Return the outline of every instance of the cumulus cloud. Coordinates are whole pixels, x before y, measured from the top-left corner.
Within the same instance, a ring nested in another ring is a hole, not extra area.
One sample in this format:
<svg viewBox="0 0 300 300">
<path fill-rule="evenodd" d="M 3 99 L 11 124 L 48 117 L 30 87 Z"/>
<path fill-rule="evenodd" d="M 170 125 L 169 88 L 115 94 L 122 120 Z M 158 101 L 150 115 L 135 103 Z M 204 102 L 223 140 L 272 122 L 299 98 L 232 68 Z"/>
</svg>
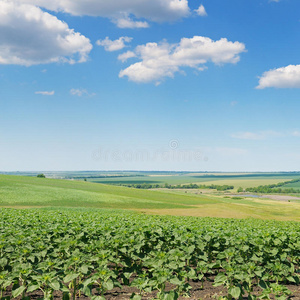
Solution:
<svg viewBox="0 0 300 300">
<path fill-rule="evenodd" d="M 55 93 L 55 91 L 36 91 L 35 94 L 38 94 L 48 96 L 53 96 Z"/>
<path fill-rule="evenodd" d="M 59 62 L 75 63 L 78 62 L 85 62 L 92 47 L 89 39 L 69 28 L 67 24 L 59 20 L 47 12 L 43 12 L 40 8 L 27 4 L 18 4 L 12 1 L 0 0 L 0 64 L 13 64 L 29 66 L 36 64 Z"/>
<path fill-rule="evenodd" d="M 122 17 L 117 18 L 112 21 L 118 26 L 116 27 L 123 28 L 132 28 L 130 29 L 139 28 L 148 28 L 149 26 L 148 22 L 144 21 L 135 21 L 131 19 L 128 15 L 126 15 Z"/>
<path fill-rule="evenodd" d="M 93 94 L 89 93 L 86 89 L 71 89 L 70 92 L 71 95 L 80 97 L 85 96 L 93 96 L 96 94 L 92 93 Z"/>
<path fill-rule="evenodd" d="M 107 37 L 103 40 L 99 40 L 95 43 L 98 44 L 96 45 L 103 46 L 106 51 L 111 51 L 109 52 L 121 50 L 126 47 L 126 44 L 124 43 L 130 43 L 132 40 L 132 38 L 128 37 L 120 37 L 119 39 L 115 40 L 110 40 L 109 37 Z"/>
<path fill-rule="evenodd" d="M 137 18 L 144 18 L 149 20 L 161 22 L 164 21 L 173 21 L 189 15 L 190 11 L 188 4 L 188 0 L 116 0 L 112 1 L 104 0 L 78 0 L 74 1 L 66 0 L 17 0 L 26 3 L 30 3 L 54 11 L 62 11 L 73 15 L 80 16 L 84 15 L 106 17 L 116 19 L 125 14 L 134 16 Z"/>
<path fill-rule="evenodd" d="M 270 70 L 266 72 L 261 76 L 259 80 L 259 85 L 255 88 L 259 89 L 270 88 L 270 87 L 279 88 L 300 88 L 300 65 L 288 65 L 290 66 L 283 67 L 276 69 Z"/>
<path fill-rule="evenodd" d="M 170 44 L 165 41 L 159 44 L 155 43 L 149 43 L 136 47 L 134 53 L 140 60 L 140 61 L 131 65 L 119 73 L 119 77 L 123 77 L 127 76 L 131 81 L 140 82 L 149 82 L 154 81 L 158 83 L 163 79 L 167 77 L 174 77 L 175 73 L 180 71 L 184 67 L 188 67 L 196 69 L 200 71 L 206 68 L 205 63 L 210 62 L 220 65 L 227 63 L 237 63 L 240 59 L 240 54 L 245 51 L 245 44 L 238 42 L 232 42 L 224 38 L 217 41 L 214 41 L 209 38 L 200 36 L 195 36 L 192 38 L 182 38 L 179 44 Z"/>
<path fill-rule="evenodd" d="M 136 57 L 136 54 L 135 53 L 131 51 L 126 51 L 128 52 L 123 53 L 118 56 L 118 60 L 122 60 L 120 61 L 124 62 L 131 58 Z"/>
<path fill-rule="evenodd" d="M 201 16 L 207 16 L 207 13 L 204 6 L 201 4 L 198 9 L 195 10 L 198 15 Z"/>
</svg>

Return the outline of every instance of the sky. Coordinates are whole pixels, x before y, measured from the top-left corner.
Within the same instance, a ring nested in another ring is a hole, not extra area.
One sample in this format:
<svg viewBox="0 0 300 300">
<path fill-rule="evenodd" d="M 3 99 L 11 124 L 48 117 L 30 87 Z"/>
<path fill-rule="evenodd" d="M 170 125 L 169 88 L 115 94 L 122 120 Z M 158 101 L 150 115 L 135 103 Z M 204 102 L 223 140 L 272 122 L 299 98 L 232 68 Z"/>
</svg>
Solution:
<svg viewBox="0 0 300 300">
<path fill-rule="evenodd" d="M 298 0 L 113 0 L 0 0 L 0 171 L 122 170 L 219 171 L 245 172 L 264 171 L 300 171 L 300 166 L 300 59 L 300 4 Z"/>
</svg>

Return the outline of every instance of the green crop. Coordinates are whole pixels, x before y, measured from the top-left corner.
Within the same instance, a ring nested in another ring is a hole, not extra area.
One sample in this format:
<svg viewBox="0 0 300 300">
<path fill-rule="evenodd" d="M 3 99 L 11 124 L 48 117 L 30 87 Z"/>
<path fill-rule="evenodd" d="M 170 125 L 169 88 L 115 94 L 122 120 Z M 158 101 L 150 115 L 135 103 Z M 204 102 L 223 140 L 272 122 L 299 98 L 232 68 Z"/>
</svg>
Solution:
<svg viewBox="0 0 300 300">
<path fill-rule="evenodd" d="M 300 232 L 300 224 L 295 222 L 264 221 L 251 219 L 247 220 L 237 220 L 229 219 L 156 216 L 150 216 L 128 213 L 97 211 L 56 210 L 48 211 L 36 209 L 28 210 L 1 209 L 0 232 L 0 299 L 28 299 L 38 291 L 43 294 L 43 299 L 50 300 L 58 293 L 65 300 L 70 299 L 74 300 L 83 295 L 93 300 L 104 300 L 107 292 L 117 287 L 121 289 L 125 286 L 134 287 L 140 292 L 133 293 L 131 298 L 138 300 L 150 293 L 156 292 L 156 299 L 176 299 L 180 296 L 188 296 L 191 291 L 191 282 L 202 282 L 214 280 L 214 286 L 223 286 L 226 292 L 221 299 L 241 299 L 246 296 L 249 300 L 260 299 L 287 299 L 291 294 L 286 285 L 299 284 Z"/>
</svg>

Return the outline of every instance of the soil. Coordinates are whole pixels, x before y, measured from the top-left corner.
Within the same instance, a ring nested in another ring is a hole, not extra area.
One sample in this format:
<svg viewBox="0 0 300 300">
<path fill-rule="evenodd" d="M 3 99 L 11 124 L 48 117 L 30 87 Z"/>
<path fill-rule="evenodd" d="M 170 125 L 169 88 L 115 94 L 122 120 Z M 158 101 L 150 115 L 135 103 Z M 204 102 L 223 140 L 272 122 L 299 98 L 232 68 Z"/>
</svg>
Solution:
<svg viewBox="0 0 300 300">
<path fill-rule="evenodd" d="M 213 285 L 213 280 L 211 277 L 209 281 L 205 281 L 202 289 L 202 282 L 189 282 L 192 287 L 190 293 L 190 297 L 179 296 L 179 300 L 195 300 L 214 299 L 216 300 L 220 297 L 226 295 L 226 290 L 223 286 L 215 287 Z M 124 286 L 122 289 L 118 288 L 114 288 L 113 290 L 109 291 L 104 294 L 105 299 L 110 300 L 128 300 L 133 293 L 139 294 L 139 290 L 135 288 L 131 287 Z M 295 300 L 300 300 L 300 286 L 292 285 L 286 285 L 292 291 L 293 295 L 288 299 Z M 43 296 L 42 292 L 39 291 L 27 294 L 32 300 L 36 300 L 42 298 Z M 146 300 L 155 298 L 156 292 L 145 294 L 142 299 Z M 62 292 L 54 292 L 54 300 L 62 299 Z M 85 300 L 90 299 L 89 297 L 82 295 L 76 298 L 78 300 Z M 166 290 L 170 290 L 174 289 L 174 285 L 168 284 L 167 283 Z M 260 295 L 261 290 L 260 288 L 256 288 L 253 292 L 257 295 Z M 7 296 L 11 295 L 11 286 L 3 296 Z M 99 295 L 96 289 L 93 290 L 93 295 Z M 247 300 L 247 295 L 244 295 L 243 300 Z M 14 298 L 19 300 L 22 298 L 20 297 Z M 271 300 L 276 298 L 271 296 Z"/>
<path fill-rule="evenodd" d="M 265 196 L 261 196 L 261 198 L 266 198 L 274 200 L 282 201 L 287 202 L 290 200 L 300 200 L 300 198 L 298 197 L 292 196 L 276 195 L 263 195 Z"/>
</svg>

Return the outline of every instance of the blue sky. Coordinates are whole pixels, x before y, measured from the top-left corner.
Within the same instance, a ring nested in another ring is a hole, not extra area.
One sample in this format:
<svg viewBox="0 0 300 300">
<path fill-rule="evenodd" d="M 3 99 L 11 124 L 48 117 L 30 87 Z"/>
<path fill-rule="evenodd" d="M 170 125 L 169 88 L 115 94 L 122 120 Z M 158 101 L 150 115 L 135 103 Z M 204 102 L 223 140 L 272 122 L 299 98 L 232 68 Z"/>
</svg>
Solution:
<svg viewBox="0 0 300 300">
<path fill-rule="evenodd" d="M 300 32 L 299 1 L 293 0 L 270 1 L 266 0 L 202 0 L 120 0 L 116 1 L 98 0 L 78 1 L 56 0 L 52 2 L 44 0 L 0 0 L 0 171 L 61 170 L 180 170 L 203 171 L 299 171 L 300 157 L 299 89 L 300 85 Z"/>
</svg>

